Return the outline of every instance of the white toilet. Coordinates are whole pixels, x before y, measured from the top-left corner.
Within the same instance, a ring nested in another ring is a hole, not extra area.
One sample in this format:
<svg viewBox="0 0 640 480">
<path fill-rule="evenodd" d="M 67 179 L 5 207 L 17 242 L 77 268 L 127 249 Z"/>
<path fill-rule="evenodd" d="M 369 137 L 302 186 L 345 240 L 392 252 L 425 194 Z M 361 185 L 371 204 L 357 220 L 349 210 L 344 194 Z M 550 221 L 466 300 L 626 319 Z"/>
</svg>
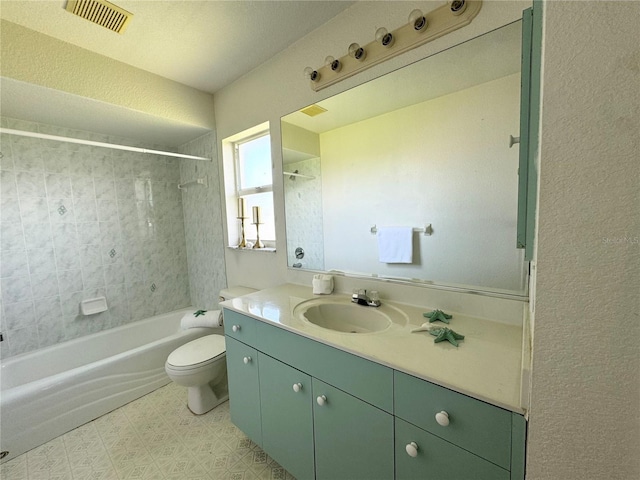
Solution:
<svg viewBox="0 0 640 480">
<path fill-rule="evenodd" d="M 212 330 L 222 332 L 204 336 L 180 346 L 169 355 L 165 364 L 165 370 L 170 379 L 179 385 L 188 387 L 188 408 L 195 414 L 204 414 L 228 399 L 228 393 L 226 377 L 226 354 L 225 339 L 221 328 Z M 220 291 L 220 301 L 226 300 L 256 291 L 245 287 L 234 287 Z"/>
</svg>

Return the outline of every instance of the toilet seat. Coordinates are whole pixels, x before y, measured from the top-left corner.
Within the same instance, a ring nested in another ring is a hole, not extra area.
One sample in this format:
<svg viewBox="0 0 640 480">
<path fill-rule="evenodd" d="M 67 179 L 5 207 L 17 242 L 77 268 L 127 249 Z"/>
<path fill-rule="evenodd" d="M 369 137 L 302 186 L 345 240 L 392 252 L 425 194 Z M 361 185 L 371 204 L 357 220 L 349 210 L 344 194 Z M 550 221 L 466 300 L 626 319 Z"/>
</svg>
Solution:
<svg viewBox="0 0 640 480">
<path fill-rule="evenodd" d="M 226 348 L 224 335 L 213 334 L 198 338 L 179 347 L 170 354 L 166 362 L 167 366 L 176 371 L 190 370 L 202 367 L 215 362 L 226 354 Z"/>
</svg>

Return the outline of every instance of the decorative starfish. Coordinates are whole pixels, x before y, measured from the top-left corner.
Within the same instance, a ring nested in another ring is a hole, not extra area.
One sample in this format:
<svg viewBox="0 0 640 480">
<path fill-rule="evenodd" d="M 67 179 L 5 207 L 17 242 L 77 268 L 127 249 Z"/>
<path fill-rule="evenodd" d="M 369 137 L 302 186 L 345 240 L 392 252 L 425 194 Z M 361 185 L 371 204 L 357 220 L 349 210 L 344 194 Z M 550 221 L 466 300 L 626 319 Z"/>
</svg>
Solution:
<svg viewBox="0 0 640 480">
<path fill-rule="evenodd" d="M 196 317 L 201 316 L 199 315 L 203 315 L 208 311 L 204 310 L 199 310 L 195 312 L 194 315 Z"/>
<path fill-rule="evenodd" d="M 451 319 L 452 315 L 444 313 L 443 311 L 439 310 L 433 310 L 435 311 L 428 312 L 423 314 L 423 316 L 429 318 L 429 322 L 440 321 L 449 324 L 449 319 Z"/>
<path fill-rule="evenodd" d="M 463 340 L 464 336 L 446 327 L 441 328 L 437 328 L 429 330 L 430 334 L 437 337 L 434 339 L 434 343 L 438 343 L 446 340 L 458 348 L 458 344 L 457 340 Z"/>
</svg>

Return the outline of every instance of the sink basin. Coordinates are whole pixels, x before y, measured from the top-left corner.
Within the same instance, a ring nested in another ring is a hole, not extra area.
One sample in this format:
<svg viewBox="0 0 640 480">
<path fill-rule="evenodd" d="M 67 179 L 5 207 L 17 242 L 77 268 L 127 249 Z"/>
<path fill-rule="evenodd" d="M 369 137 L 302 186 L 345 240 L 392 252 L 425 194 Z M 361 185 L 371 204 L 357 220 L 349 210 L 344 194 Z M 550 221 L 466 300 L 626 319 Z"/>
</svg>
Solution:
<svg viewBox="0 0 640 480">
<path fill-rule="evenodd" d="M 344 333 L 372 333 L 384 331 L 394 323 L 403 323 L 406 318 L 403 313 L 395 308 L 385 304 L 379 307 L 369 307 L 355 304 L 348 299 L 331 298 L 333 299 L 315 299 L 303 302 L 294 308 L 294 314 L 303 321 L 331 330 Z"/>
</svg>

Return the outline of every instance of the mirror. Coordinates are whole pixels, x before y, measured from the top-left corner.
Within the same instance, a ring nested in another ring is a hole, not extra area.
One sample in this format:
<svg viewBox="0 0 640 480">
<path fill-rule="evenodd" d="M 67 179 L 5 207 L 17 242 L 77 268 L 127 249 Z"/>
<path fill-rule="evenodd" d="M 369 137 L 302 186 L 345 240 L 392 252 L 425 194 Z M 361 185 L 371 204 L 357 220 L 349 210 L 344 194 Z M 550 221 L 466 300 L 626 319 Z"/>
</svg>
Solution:
<svg viewBox="0 0 640 480">
<path fill-rule="evenodd" d="M 509 148 L 510 135 L 518 136 L 520 117 L 521 22 L 515 22 L 281 118 L 288 263 L 290 268 L 340 272 L 522 296 L 526 294 L 526 269 L 523 250 L 516 249 L 518 148 Z M 411 244 L 392 244 L 392 248 L 409 249 L 410 263 L 385 263 L 379 254 L 386 248 L 380 235 L 389 227 L 412 227 Z"/>
</svg>

